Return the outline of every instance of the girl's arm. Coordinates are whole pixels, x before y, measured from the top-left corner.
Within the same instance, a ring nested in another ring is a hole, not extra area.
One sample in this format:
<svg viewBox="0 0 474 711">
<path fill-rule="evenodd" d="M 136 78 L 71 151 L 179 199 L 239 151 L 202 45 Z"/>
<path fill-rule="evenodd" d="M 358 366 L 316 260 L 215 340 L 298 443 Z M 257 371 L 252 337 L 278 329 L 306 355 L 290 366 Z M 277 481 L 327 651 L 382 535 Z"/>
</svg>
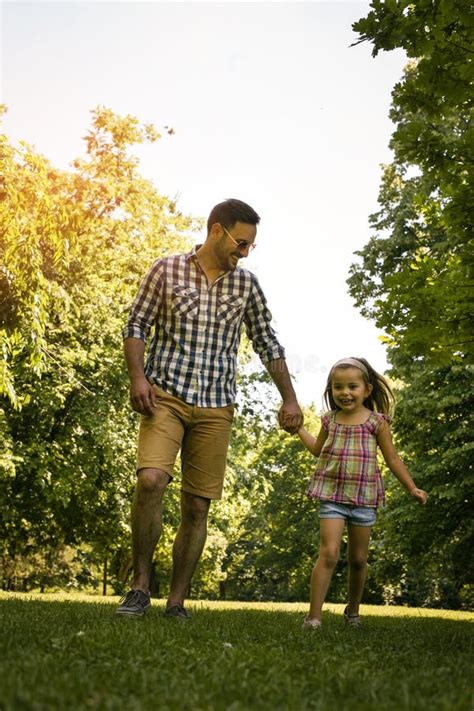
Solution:
<svg viewBox="0 0 474 711">
<path fill-rule="evenodd" d="M 398 455 L 393 444 L 390 428 L 387 422 L 383 422 L 377 434 L 377 441 L 387 465 L 391 471 L 399 481 L 420 504 L 425 504 L 428 496 L 426 492 L 417 488 L 407 468 Z"/>
<path fill-rule="evenodd" d="M 298 431 L 298 435 L 304 445 L 313 455 L 317 457 L 319 456 L 325 441 L 327 438 L 328 434 L 322 427 L 320 430 L 317 438 L 307 432 L 304 427 L 300 427 Z"/>
</svg>

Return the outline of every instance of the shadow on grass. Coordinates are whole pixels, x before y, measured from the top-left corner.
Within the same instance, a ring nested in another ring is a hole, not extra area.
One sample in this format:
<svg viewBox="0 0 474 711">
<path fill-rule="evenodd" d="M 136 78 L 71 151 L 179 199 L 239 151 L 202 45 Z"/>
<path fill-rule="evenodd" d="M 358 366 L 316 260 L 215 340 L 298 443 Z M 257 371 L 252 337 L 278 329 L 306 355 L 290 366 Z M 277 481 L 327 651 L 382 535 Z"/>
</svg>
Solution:
<svg viewBox="0 0 474 711">
<path fill-rule="evenodd" d="M 367 607 L 362 631 L 345 628 L 341 606 L 333 606 L 323 615 L 324 627 L 320 633 L 300 629 L 306 605 L 262 606 L 191 602 L 192 619 L 185 623 L 163 617 L 164 601 L 154 601 L 151 611 L 142 619 L 123 618 L 114 614 L 118 599 L 45 599 L 1 595 L 0 600 L 1 634 L 0 645 L 0 708 L 4 711 L 61 711 L 66 708 L 126 710 L 229 711 L 324 709 L 349 711 L 435 709 L 469 709 L 472 641 L 468 621 L 462 619 L 390 614 L 391 608 L 384 608 L 387 614 L 371 614 Z"/>
</svg>

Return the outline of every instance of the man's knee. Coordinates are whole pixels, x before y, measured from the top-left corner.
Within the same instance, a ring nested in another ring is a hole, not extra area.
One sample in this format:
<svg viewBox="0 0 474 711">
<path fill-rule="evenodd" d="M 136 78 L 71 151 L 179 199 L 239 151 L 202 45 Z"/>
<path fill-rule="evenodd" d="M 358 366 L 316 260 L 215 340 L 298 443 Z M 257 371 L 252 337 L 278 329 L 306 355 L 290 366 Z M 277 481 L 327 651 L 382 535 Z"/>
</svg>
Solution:
<svg viewBox="0 0 474 711">
<path fill-rule="evenodd" d="M 155 468 L 142 468 L 137 473 L 137 493 L 146 495 L 153 494 L 158 495 L 163 494 L 170 480 L 170 476 L 165 471 Z"/>
<path fill-rule="evenodd" d="M 182 492 L 182 516 L 183 520 L 193 525 L 199 524 L 207 520 L 210 504 L 210 499 L 196 495 L 191 494 L 186 492 Z"/>
</svg>

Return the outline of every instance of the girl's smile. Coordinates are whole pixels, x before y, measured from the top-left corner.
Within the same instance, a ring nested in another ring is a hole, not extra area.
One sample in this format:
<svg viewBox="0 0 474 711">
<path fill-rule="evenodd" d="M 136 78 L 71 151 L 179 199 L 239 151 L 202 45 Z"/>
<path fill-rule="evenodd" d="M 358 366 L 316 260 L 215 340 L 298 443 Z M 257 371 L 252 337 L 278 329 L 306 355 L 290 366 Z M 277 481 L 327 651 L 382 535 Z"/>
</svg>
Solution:
<svg viewBox="0 0 474 711">
<path fill-rule="evenodd" d="M 370 394 L 371 388 L 365 381 L 361 370 L 355 367 L 348 368 L 336 368 L 332 376 L 331 387 L 333 397 L 337 407 L 346 412 L 354 413 L 364 408 L 364 402 Z"/>
</svg>

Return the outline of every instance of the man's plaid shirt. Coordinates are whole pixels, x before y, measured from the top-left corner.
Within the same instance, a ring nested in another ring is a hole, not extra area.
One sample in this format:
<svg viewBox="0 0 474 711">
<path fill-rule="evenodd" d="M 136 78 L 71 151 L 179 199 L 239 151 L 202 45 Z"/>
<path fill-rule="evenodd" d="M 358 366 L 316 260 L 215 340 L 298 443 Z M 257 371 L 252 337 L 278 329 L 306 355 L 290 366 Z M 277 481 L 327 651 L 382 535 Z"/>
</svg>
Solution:
<svg viewBox="0 0 474 711">
<path fill-rule="evenodd" d="M 163 389 L 188 403 L 203 407 L 220 407 L 235 402 L 237 353 L 243 323 L 256 352 L 264 364 L 275 359 L 284 358 L 284 350 L 278 341 L 271 325 L 271 314 L 267 306 L 265 297 L 255 276 L 241 267 L 226 273 L 209 285 L 195 254 L 199 245 L 190 253 L 167 257 L 156 261 L 144 279 L 133 303 L 127 323 L 123 331 L 123 338 L 135 337 L 146 342 L 152 326 L 154 331 L 145 367 L 146 377 Z"/>
</svg>

